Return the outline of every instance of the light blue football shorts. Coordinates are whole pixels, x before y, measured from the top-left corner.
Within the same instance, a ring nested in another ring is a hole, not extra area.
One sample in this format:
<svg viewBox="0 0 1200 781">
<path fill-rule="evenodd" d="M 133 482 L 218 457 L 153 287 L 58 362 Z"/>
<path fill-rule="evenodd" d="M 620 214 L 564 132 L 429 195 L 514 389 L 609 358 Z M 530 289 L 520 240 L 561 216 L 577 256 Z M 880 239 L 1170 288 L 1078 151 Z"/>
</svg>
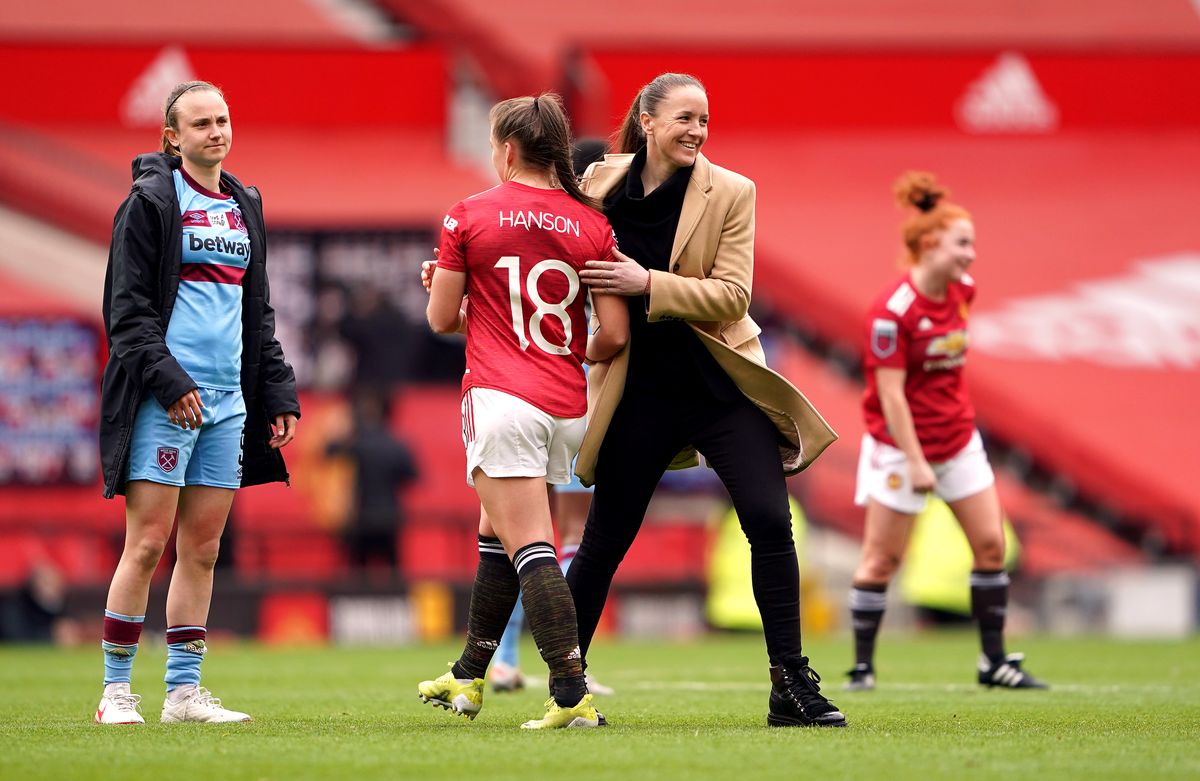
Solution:
<svg viewBox="0 0 1200 781">
<path fill-rule="evenodd" d="M 246 416 L 245 402 L 241 390 L 228 391 L 198 388 L 202 403 L 203 424 L 198 430 L 184 429 L 170 422 L 165 410 L 153 396 L 142 403 L 135 418 L 127 480 L 146 480 L 158 483 L 179 486 L 199 485 L 235 489 L 241 485 L 243 432 Z"/>
</svg>

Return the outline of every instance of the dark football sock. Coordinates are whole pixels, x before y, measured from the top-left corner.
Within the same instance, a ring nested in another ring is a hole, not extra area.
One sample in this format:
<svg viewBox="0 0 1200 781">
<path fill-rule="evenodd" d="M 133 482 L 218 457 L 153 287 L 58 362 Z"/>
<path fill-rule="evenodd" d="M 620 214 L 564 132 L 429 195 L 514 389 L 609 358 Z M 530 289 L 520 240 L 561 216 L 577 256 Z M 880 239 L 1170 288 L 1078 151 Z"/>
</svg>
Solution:
<svg viewBox="0 0 1200 781">
<path fill-rule="evenodd" d="M 574 707 L 587 692 L 579 646 L 576 612 L 570 590 L 558 565 L 553 544 L 546 542 L 536 542 L 523 547 L 514 554 L 513 561 L 519 576 L 523 603 L 530 628 L 542 657 L 548 665 L 553 683 L 553 695 L 556 702 L 562 707 Z"/>
<path fill-rule="evenodd" d="M 885 612 L 887 584 L 856 584 L 851 589 L 848 604 L 851 613 L 854 638 L 856 665 L 864 665 L 873 666 L 877 635 Z"/>
<path fill-rule="evenodd" d="M 973 570 L 970 576 L 972 615 L 978 623 L 982 650 L 993 664 L 1003 661 L 1006 656 L 1003 636 L 1008 598 L 1009 576 L 1004 570 Z"/>
<path fill-rule="evenodd" d="M 455 678 L 462 679 L 483 678 L 519 596 L 520 584 L 514 567 L 498 538 L 479 535 L 479 562 L 469 604 L 467 641 L 462 654 L 452 669 Z"/>
</svg>

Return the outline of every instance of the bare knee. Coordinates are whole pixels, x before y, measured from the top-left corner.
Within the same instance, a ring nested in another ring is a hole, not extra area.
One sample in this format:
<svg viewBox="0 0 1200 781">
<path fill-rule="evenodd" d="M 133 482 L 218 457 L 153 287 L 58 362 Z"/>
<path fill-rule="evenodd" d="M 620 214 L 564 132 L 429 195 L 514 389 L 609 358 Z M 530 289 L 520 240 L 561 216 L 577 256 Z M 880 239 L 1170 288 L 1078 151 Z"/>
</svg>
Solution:
<svg viewBox="0 0 1200 781">
<path fill-rule="evenodd" d="M 167 535 L 150 534 L 133 541 L 127 542 L 123 558 L 137 570 L 148 573 L 153 571 L 160 561 L 167 544 Z"/>
<path fill-rule="evenodd" d="M 177 561 L 190 567 L 202 570 L 214 570 L 218 558 L 220 545 L 220 540 L 217 538 L 212 540 L 196 543 L 190 543 L 184 546 L 179 546 L 177 552 Z"/>
<path fill-rule="evenodd" d="M 998 570 L 1003 568 L 1004 564 L 1005 547 L 1003 537 L 997 536 L 976 541 L 973 548 L 976 569 L 985 570 Z"/>
<path fill-rule="evenodd" d="M 854 580 L 857 583 L 884 585 L 888 584 L 901 564 L 900 556 L 884 553 L 869 553 L 864 556 L 855 573 Z"/>
</svg>

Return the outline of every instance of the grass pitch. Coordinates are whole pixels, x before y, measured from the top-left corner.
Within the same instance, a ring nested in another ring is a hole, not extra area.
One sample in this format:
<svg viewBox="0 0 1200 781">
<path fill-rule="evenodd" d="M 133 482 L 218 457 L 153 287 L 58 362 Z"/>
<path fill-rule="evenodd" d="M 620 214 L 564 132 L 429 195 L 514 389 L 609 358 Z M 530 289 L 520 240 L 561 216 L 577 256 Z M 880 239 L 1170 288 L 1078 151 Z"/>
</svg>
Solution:
<svg viewBox="0 0 1200 781">
<path fill-rule="evenodd" d="M 279 649 L 216 643 L 205 663 L 205 686 L 257 720 L 245 725 L 159 725 L 165 650 L 143 646 L 135 664 L 134 691 L 143 694 L 144 727 L 98 727 L 90 722 L 100 694 L 101 651 L 0 647 L 0 779 L 297 779 L 314 778 L 387 779 L 429 777 L 488 781 L 548 779 L 643 779 L 880 779 L 1191 779 L 1200 778 L 1200 640 L 1174 643 L 1120 642 L 1104 639 L 1027 638 L 1012 647 L 1028 652 L 1028 667 L 1054 685 L 1050 692 L 987 691 L 972 683 L 977 641 L 971 633 L 901 638 L 884 633 L 878 664 L 880 688 L 871 694 L 839 692 L 850 654 L 848 639 L 813 639 L 806 648 L 833 698 L 849 718 L 850 728 L 828 730 L 768 728 L 765 722 L 768 681 L 759 637 L 720 637 L 684 644 L 596 644 L 591 655 L 594 671 L 618 692 L 599 703 L 612 724 L 607 729 L 536 733 L 518 730 L 519 723 L 542 714 L 542 688 L 504 695 L 487 694 L 481 716 L 472 724 L 417 701 L 415 682 L 442 673 L 458 645 L 379 649 Z M 521 649 L 527 670 L 538 680 L 545 670 L 529 642 Z"/>
</svg>

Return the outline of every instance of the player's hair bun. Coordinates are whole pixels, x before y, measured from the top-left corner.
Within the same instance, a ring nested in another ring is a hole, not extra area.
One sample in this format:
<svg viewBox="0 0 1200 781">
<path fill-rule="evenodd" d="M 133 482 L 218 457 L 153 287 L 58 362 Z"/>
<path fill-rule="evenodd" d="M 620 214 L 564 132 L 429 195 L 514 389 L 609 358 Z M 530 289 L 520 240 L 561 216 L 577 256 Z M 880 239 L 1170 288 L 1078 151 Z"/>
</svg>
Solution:
<svg viewBox="0 0 1200 781">
<path fill-rule="evenodd" d="M 932 173 L 919 171 L 907 171 L 896 180 L 893 189 L 898 203 L 902 208 L 913 207 L 922 212 L 930 212 L 937 206 L 939 202 L 949 194 L 948 190 L 938 184 L 935 177 Z"/>
</svg>

